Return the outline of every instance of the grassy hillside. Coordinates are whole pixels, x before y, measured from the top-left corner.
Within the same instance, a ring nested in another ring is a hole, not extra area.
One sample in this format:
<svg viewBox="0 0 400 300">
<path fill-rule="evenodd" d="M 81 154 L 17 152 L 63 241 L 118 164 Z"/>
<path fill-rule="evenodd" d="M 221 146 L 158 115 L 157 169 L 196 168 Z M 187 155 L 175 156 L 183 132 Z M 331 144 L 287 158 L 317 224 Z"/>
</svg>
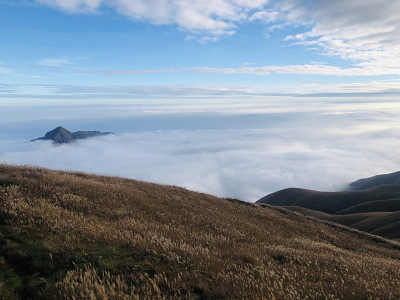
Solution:
<svg viewBox="0 0 400 300">
<path fill-rule="evenodd" d="M 400 299 L 400 244 L 338 225 L 307 217 L 285 209 L 257 205 L 230 199 L 222 199 L 176 187 L 166 186 L 113 177 L 98 176 L 73 172 L 58 172 L 40 168 L 0 165 L 0 298 L 7 299 L 268 299 Z"/>
<path fill-rule="evenodd" d="M 280 206 L 297 206 L 306 208 L 311 210 L 315 210 L 333 214 L 356 205 L 373 201 L 393 199 L 400 198 L 400 185 L 394 184 L 392 185 L 388 184 L 375 187 L 367 190 L 355 191 L 329 192 L 322 192 L 296 188 L 290 188 L 275 192 L 264 197 L 257 201 L 257 203 L 263 203 Z"/>
</svg>

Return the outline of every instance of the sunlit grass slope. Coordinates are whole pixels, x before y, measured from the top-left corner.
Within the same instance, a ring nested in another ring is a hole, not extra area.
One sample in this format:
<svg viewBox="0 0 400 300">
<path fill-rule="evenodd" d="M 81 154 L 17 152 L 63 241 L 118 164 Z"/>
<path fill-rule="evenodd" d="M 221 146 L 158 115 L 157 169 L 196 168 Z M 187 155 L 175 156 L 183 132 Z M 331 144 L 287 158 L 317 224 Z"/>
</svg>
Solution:
<svg viewBox="0 0 400 300">
<path fill-rule="evenodd" d="M 160 185 L 113 177 L 98 176 L 81 173 L 53 171 L 41 168 L 0 165 L 0 297 L 7 299 L 19 298 L 30 299 L 304 299 L 400 299 L 400 244 L 340 226 L 313 219 L 285 209 L 246 203 L 231 199 L 222 199 L 176 187 Z"/>
</svg>

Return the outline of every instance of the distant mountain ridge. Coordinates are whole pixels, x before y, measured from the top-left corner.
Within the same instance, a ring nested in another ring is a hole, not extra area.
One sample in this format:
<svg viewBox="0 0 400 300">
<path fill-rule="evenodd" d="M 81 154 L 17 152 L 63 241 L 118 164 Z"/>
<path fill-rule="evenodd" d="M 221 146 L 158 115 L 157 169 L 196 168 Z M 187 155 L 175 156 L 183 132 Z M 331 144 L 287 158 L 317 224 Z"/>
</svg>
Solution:
<svg viewBox="0 0 400 300">
<path fill-rule="evenodd" d="M 313 210 L 321 211 L 327 213 L 334 214 L 359 204 L 380 200 L 386 200 L 400 198 L 400 185 L 394 185 L 383 185 L 372 188 L 368 190 L 332 192 L 322 192 L 310 190 L 294 188 L 290 188 L 275 192 L 264 197 L 257 201 L 257 203 L 264 203 L 277 206 L 298 206 Z"/>
<path fill-rule="evenodd" d="M 80 139 L 84 139 L 92 137 L 102 136 L 106 135 L 115 134 L 111 132 L 89 131 L 81 131 L 71 132 L 61 126 L 58 126 L 58 127 L 46 133 L 44 137 L 40 137 L 32 140 L 30 141 L 45 140 L 51 140 L 56 143 L 61 144 L 73 142 L 75 140 Z"/>
<path fill-rule="evenodd" d="M 379 175 L 368 178 L 364 178 L 351 183 L 347 191 L 333 192 L 322 192 L 297 188 L 288 188 L 265 196 L 257 201 L 257 203 L 283 207 L 308 215 L 338 223 L 364 231 L 391 239 L 400 240 L 400 172 L 387 174 Z"/>
<path fill-rule="evenodd" d="M 364 190 L 385 184 L 400 184 L 400 171 L 392 173 L 387 174 L 379 175 L 377 175 L 372 177 L 360 179 L 354 182 L 350 183 L 348 189 L 351 190 Z"/>
</svg>

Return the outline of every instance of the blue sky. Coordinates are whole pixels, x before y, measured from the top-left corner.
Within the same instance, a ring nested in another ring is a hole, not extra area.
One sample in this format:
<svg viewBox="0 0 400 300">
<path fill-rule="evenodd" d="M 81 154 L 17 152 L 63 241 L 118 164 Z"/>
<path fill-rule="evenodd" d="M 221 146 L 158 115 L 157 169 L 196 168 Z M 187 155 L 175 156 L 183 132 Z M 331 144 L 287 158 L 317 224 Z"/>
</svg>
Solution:
<svg viewBox="0 0 400 300">
<path fill-rule="evenodd" d="M 127 177 L 178 185 L 222 196 L 238 197 L 252 201 L 278 189 L 293 186 L 335 191 L 354 179 L 400 170 L 400 123 L 400 1 L 386 0 L 252 0 L 12 0 L 0 0 L 0 162 L 38 165 L 58 169 L 72 169 Z M 72 131 L 81 130 L 115 131 L 119 136 L 57 147 L 44 141 L 27 142 L 60 125 Z"/>
<path fill-rule="evenodd" d="M 338 93 L 336 84 L 345 84 L 351 88 L 355 84 L 364 84 L 356 89 L 369 92 L 369 83 L 373 81 L 383 95 L 388 91 L 398 90 L 400 68 L 399 47 L 400 2 L 388 0 L 372 1 L 309 1 L 293 0 L 277 1 L 259 0 L 255 1 L 233 0 L 202 1 L 166 0 L 143 1 L 66 0 L 1 0 L 0 5 L 0 76 L 2 84 L 13 84 L 20 94 L 38 93 L 32 85 L 64 85 L 97 87 L 102 86 L 164 86 L 179 85 L 204 86 L 250 86 L 259 90 L 278 93 L 283 89 L 291 93 Z"/>
</svg>

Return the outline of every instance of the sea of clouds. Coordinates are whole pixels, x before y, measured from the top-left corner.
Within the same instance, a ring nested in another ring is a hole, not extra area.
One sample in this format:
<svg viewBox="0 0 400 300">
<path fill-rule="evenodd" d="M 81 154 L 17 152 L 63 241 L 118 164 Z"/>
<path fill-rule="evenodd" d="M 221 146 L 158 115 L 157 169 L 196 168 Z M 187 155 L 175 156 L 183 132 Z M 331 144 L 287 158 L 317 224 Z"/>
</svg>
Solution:
<svg viewBox="0 0 400 300">
<path fill-rule="evenodd" d="M 344 189 L 348 183 L 363 177 L 398 171 L 400 167 L 400 123 L 400 105 L 393 101 L 367 101 L 354 98 L 350 101 L 333 99 L 317 100 L 302 99 L 259 101 L 196 100 L 190 101 L 158 101 L 109 103 L 89 102 L 81 104 L 2 105 L 0 112 L 0 162 L 22 165 L 35 165 L 56 169 L 77 170 L 101 174 L 113 175 L 179 186 L 224 197 L 234 197 L 249 201 L 255 201 L 269 193 L 288 187 L 297 187 L 327 191 Z M 60 125 L 71 131 L 84 130 L 114 131 L 115 135 L 76 141 L 70 144 L 56 145 L 48 141 L 29 142 Z"/>
</svg>

